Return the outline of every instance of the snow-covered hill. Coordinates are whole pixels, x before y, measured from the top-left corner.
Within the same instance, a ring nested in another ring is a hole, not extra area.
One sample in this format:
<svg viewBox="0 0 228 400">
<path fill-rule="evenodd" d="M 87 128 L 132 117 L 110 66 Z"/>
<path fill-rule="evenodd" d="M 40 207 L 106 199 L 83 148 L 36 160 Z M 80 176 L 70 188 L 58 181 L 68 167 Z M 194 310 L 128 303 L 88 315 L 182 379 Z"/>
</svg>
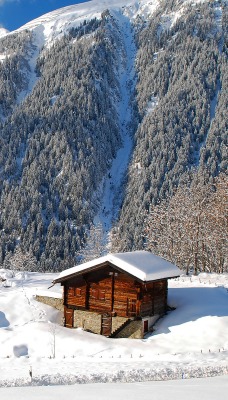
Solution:
<svg viewBox="0 0 228 400">
<path fill-rule="evenodd" d="M 162 380 L 228 374 L 228 279 L 228 275 L 205 274 L 189 277 L 183 276 L 174 280 L 170 280 L 168 304 L 177 309 L 170 312 L 158 322 L 153 333 L 142 340 L 118 339 L 111 339 L 85 332 L 80 329 L 71 330 L 57 325 L 60 318 L 59 312 L 34 300 L 34 296 L 39 293 L 60 296 L 61 288 L 57 286 L 47 290 L 56 275 L 24 272 L 16 274 L 6 270 L 0 270 L 0 276 L 7 280 L 0 286 L 0 386 L 25 385 L 30 385 L 29 370 L 32 366 L 34 385 L 98 382 Z"/>
<path fill-rule="evenodd" d="M 90 0 L 83 3 L 65 7 L 46 14 L 26 24 L 17 30 L 19 32 L 27 29 L 35 31 L 39 36 L 42 45 L 48 44 L 68 31 L 72 28 L 78 26 L 86 20 L 88 21 L 94 18 L 100 18 L 103 11 L 107 9 L 114 11 L 120 11 L 131 20 L 133 20 L 138 16 L 147 17 L 153 13 L 159 4 L 159 0 L 137 0 L 139 1 L 129 0 L 125 1 L 121 0 L 115 0 L 111 2 L 108 0 Z"/>
<path fill-rule="evenodd" d="M 125 1 L 121 0 L 114 0 L 110 2 L 110 0 L 89 0 L 82 3 L 61 8 L 43 15 L 27 23 L 12 33 L 28 30 L 31 30 L 35 32 L 39 38 L 39 42 L 41 46 L 50 45 L 53 41 L 67 33 L 71 28 L 75 28 L 85 21 L 88 21 L 94 18 L 100 18 L 102 13 L 107 9 L 112 13 L 116 11 L 121 13 L 127 17 L 133 23 L 138 17 L 144 20 L 148 20 L 148 18 L 152 17 L 161 4 L 161 0 L 129 0 Z M 207 2 L 210 0 L 183 0 L 180 4 L 177 10 L 164 15 L 164 22 L 160 29 L 163 30 L 168 29 L 174 25 L 180 17 L 184 11 L 184 7 L 189 4 L 196 6 L 201 3 Z M 222 5 L 226 6 L 228 0 L 223 0 L 217 4 L 219 11 Z M 8 31 L 2 29 L 4 34 Z"/>
</svg>

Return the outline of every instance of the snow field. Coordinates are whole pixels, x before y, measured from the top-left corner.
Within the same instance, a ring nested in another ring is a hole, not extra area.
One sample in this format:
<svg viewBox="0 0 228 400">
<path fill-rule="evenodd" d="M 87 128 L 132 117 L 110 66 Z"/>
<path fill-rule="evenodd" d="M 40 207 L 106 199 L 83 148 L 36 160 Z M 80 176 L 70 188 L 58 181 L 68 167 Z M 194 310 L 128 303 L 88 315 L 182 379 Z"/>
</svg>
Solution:
<svg viewBox="0 0 228 400">
<path fill-rule="evenodd" d="M 158 321 L 152 334 L 148 334 L 143 340 L 111 339 L 85 332 L 81 329 L 71 330 L 58 325 L 61 319 L 60 312 L 35 300 L 33 295 L 42 293 L 59 297 L 61 293 L 61 287 L 57 285 L 47 290 L 58 274 L 44 274 L 24 272 L 14 274 L 10 271 L 0 270 L 0 276 L 6 279 L 0 286 L 0 386 L 56 385 L 94 382 L 126 382 L 175 379 L 221 375 L 228 374 L 228 275 L 202 274 L 196 277 L 183 276 L 169 281 L 169 305 L 177 308 Z M 29 374 L 30 365 L 33 371 L 32 383 Z"/>
<path fill-rule="evenodd" d="M 196 400 L 200 398 L 202 400 L 216 400 L 219 398 L 223 399 L 228 387 L 228 383 L 227 376 L 202 379 L 195 379 L 159 382 L 150 382 L 130 383 L 120 384 L 110 383 L 105 385 L 101 383 L 85 385 L 55 386 L 23 387 L 1 388 L 0 391 L 1 396 L 4 396 L 4 400 L 11 400 L 16 397 L 19 400 L 35 399 L 50 400 L 64 400 L 75 396 L 83 400 L 93 400 L 95 392 L 100 400 L 106 400 L 108 395 L 109 400 L 114 400 L 118 398 L 121 400 L 129 397 L 133 400 L 137 400 L 143 396 L 143 400 L 151 400 L 152 397 L 158 400 L 164 400 L 168 399 L 173 400 Z"/>
</svg>

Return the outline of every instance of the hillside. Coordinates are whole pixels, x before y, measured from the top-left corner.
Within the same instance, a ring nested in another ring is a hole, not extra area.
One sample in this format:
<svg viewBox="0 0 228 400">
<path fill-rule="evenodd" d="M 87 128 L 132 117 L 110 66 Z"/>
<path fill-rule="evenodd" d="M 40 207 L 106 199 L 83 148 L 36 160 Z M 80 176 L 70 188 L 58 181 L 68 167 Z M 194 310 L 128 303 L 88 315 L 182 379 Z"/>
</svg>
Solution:
<svg viewBox="0 0 228 400">
<path fill-rule="evenodd" d="M 55 271 L 70 267 L 83 257 L 96 256 L 107 250 L 107 245 L 119 250 L 141 249 L 144 245 L 145 214 L 151 206 L 174 192 L 176 187 L 187 178 L 193 168 L 199 171 L 201 176 L 209 181 L 227 169 L 227 124 L 225 116 L 227 105 L 227 1 L 152 0 L 132 1 L 93 1 L 67 7 L 45 15 L 10 33 L 1 31 L 0 46 L 0 264 L 7 268 L 23 269 L 29 265 L 30 270 Z"/>
</svg>

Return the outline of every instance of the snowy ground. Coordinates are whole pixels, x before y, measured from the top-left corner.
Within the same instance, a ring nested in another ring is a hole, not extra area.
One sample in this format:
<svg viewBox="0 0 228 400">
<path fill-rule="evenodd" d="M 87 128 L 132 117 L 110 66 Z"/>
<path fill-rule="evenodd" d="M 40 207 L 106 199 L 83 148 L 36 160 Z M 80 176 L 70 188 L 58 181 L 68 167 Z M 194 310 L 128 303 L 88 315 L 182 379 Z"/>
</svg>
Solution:
<svg viewBox="0 0 228 400">
<path fill-rule="evenodd" d="M 227 376 L 218 377 L 203 379 L 194 379 L 174 381 L 158 382 L 152 382 L 116 384 L 95 384 L 83 385 L 61 386 L 51 386 L 18 388 L 1 388 L 0 391 L 1 398 L 5 400 L 11 400 L 17 398 L 17 400 L 37 399 L 48 400 L 64 400 L 67 398 L 75 398 L 85 400 L 94 400 L 94 398 L 101 400 L 117 400 L 115 399 L 125 400 L 128 396 L 132 400 L 136 400 L 140 399 L 149 400 L 153 399 L 158 400 L 182 400 L 183 398 L 186 400 L 211 400 L 224 399 L 228 389 L 228 380 Z"/>
<path fill-rule="evenodd" d="M 169 305 L 177 307 L 175 311 L 171 311 L 157 323 L 156 330 L 143 340 L 111 339 L 89 333 L 79 329 L 71 330 L 60 326 L 56 323 L 60 318 L 59 313 L 50 307 L 35 301 L 34 295 L 41 292 L 45 294 L 56 274 L 17 273 L 12 277 L 12 271 L 0 270 L 0 276 L 7 279 L 4 283 L 7 287 L 0 287 L 0 387 L 8 386 L 49 385 L 63 385 L 88 382 L 97 383 L 127 382 L 157 380 L 164 380 L 222 375 L 228 374 L 228 275 L 202 274 L 196 277 L 183 277 L 170 281 L 169 288 Z M 61 289 L 57 284 L 47 292 L 59 296 Z M 33 378 L 31 383 L 29 375 L 29 368 L 32 367 Z"/>
</svg>

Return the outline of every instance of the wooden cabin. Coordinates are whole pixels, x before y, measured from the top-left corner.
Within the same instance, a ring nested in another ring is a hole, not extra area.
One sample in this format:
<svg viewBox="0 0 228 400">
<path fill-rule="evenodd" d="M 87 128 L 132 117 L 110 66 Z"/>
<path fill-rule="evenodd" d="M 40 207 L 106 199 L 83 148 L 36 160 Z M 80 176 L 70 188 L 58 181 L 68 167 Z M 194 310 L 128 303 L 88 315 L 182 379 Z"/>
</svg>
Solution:
<svg viewBox="0 0 228 400">
<path fill-rule="evenodd" d="M 180 270 L 173 264 L 147 251 L 137 251 L 124 253 L 110 254 L 105 256 L 63 271 L 53 283 L 60 283 L 63 287 L 64 319 L 64 325 L 69 328 L 80 327 L 91 332 L 111 337 L 142 337 L 147 332 L 157 319 L 167 311 L 167 304 L 168 278 L 173 278 L 180 275 Z"/>
</svg>

